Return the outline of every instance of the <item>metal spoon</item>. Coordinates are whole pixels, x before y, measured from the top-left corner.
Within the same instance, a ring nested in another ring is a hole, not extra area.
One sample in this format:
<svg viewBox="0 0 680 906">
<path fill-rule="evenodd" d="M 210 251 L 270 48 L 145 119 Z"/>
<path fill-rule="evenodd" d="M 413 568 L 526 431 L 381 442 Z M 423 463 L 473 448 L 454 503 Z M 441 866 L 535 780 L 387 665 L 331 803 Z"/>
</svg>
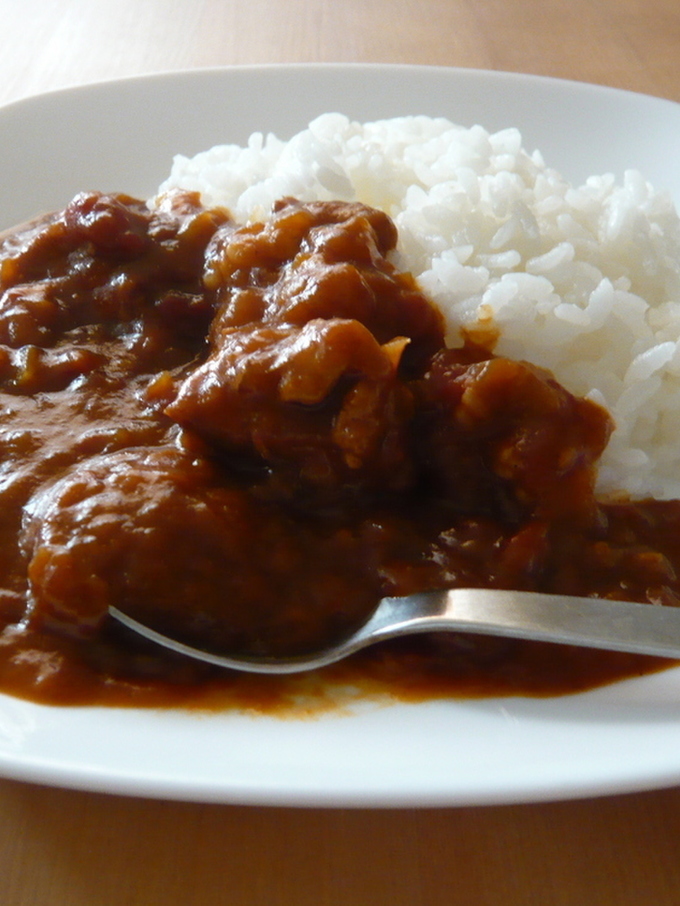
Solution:
<svg viewBox="0 0 680 906">
<path fill-rule="evenodd" d="M 352 635 L 333 647 L 307 655 L 283 658 L 234 656 L 218 654 L 189 646 L 161 634 L 138 622 L 114 607 L 109 608 L 110 615 L 126 627 L 167 648 L 190 657 L 235 670 L 264 674 L 289 674 L 308 671 L 334 663 L 366 647 L 385 640 L 416 633 L 451 631 L 519 638 L 680 659 L 680 608 L 658 606 L 620 601 L 518 591 L 464 588 L 383 598 L 369 620 Z"/>
</svg>

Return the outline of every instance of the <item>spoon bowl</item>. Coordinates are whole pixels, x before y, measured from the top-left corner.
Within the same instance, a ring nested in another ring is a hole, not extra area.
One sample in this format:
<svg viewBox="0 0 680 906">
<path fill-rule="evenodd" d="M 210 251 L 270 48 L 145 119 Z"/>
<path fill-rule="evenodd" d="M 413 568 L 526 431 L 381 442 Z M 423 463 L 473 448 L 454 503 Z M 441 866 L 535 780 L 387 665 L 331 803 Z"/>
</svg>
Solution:
<svg viewBox="0 0 680 906">
<path fill-rule="evenodd" d="M 193 647 L 159 633 L 114 607 L 109 608 L 110 615 L 127 628 L 174 652 L 215 665 L 234 670 L 262 674 L 291 674 L 315 670 L 343 659 L 368 646 L 400 636 L 426 632 L 463 632 L 516 638 L 649 655 L 680 660 L 680 608 L 666 607 L 624 601 L 507 590 L 458 588 L 382 599 L 370 618 L 354 633 L 336 645 L 317 652 L 289 657 L 258 657 L 224 654 Z"/>
</svg>

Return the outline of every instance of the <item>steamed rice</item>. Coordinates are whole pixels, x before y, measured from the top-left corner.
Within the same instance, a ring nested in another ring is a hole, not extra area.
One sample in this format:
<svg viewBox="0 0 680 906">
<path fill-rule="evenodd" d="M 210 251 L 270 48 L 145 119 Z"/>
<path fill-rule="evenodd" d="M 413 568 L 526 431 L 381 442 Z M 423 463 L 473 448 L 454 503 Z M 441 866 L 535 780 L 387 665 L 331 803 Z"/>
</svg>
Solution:
<svg viewBox="0 0 680 906">
<path fill-rule="evenodd" d="M 440 118 L 412 117 L 360 124 L 338 114 L 325 114 L 288 142 L 255 133 L 245 146 L 218 146 L 191 159 L 179 155 L 160 193 L 176 186 L 200 192 L 205 204 L 226 206 L 240 223 L 266 218 L 274 201 L 288 195 L 304 200 L 357 200 L 384 210 L 395 220 L 400 236 L 396 264 L 412 273 L 446 316 L 449 344 L 460 345 L 463 330 L 500 331 L 495 352 L 548 367 L 571 392 L 591 398 L 608 409 L 617 425 L 601 463 L 599 493 L 680 498 L 680 220 L 670 197 L 656 192 L 637 171 L 626 172 L 621 183 L 609 174 L 591 177 L 578 187 L 546 165 L 540 153 L 524 150 L 520 133 L 515 127 L 491 134 L 480 126 L 467 129 Z"/>
</svg>

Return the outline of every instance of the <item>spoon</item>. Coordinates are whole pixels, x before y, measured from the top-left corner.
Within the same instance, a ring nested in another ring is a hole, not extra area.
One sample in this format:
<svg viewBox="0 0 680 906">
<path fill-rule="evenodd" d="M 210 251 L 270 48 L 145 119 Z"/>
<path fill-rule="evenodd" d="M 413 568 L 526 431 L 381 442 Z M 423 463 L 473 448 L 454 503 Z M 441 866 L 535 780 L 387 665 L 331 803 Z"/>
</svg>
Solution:
<svg viewBox="0 0 680 906">
<path fill-rule="evenodd" d="M 364 625 L 339 644 L 311 654 L 288 657 L 260 657 L 218 654 L 190 646 L 163 635 L 140 623 L 114 607 L 109 608 L 110 615 L 123 625 L 152 641 L 183 655 L 234 670 L 264 674 L 289 674 L 313 670 L 334 663 L 366 647 L 385 640 L 416 633 L 451 631 L 519 638 L 680 659 L 680 608 L 602 599 L 520 591 L 462 588 L 414 594 L 404 597 L 385 597 Z"/>
</svg>

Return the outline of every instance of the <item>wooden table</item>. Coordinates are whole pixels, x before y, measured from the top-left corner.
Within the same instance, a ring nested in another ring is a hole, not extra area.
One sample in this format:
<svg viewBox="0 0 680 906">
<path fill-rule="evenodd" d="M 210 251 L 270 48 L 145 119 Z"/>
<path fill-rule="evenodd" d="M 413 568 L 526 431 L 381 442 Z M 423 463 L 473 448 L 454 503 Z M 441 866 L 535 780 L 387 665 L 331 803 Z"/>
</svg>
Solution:
<svg viewBox="0 0 680 906">
<path fill-rule="evenodd" d="M 327 906 L 331 904 L 410 906 L 448 904 L 502 906 L 627 906 L 680 904 L 680 790 L 551 804 L 478 808 L 381 811 L 227 807 L 139 800 L 45 788 L 5 781 L 0 782 L 0 903 L 10 906 L 189 906 Z M 0 103 L 66 85 L 160 70 L 258 62 L 331 61 L 405 62 L 521 71 L 596 82 L 680 100 L 680 7 L 676 0 L 411 0 L 61 0 L 1 0 Z"/>
</svg>

